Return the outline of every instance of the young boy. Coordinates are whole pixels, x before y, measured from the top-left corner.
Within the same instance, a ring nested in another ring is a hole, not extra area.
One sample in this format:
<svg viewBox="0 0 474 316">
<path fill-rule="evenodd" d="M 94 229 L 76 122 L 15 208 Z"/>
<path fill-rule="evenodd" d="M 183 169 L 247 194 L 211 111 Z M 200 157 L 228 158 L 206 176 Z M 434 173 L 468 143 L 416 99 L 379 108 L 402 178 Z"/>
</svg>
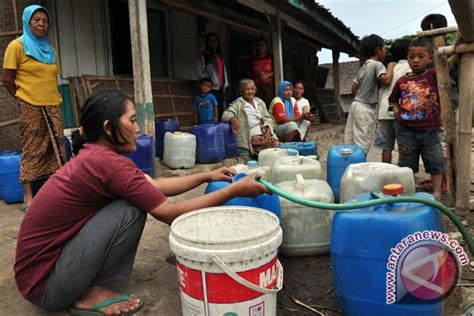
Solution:
<svg viewBox="0 0 474 316">
<path fill-rule="evenodd" d="M 195 122 L 197 124 L 210 124 L 218 122 L 218 104 L 216 99 L 214 95 L 209 92 L 212 86 L 212 82 L 210 78 L 202 78 L 199 82 L 199 88 L 200 92 L 195 98 L 193 102 L 193 107 Z"/>
<path fill-rule="evenodd" d="M 391 61 L 386 69 L 382 62 L 385 57 L 384 39 L 377 35 L 373 34 L 365 37 L 361 40 L 361 58 L 365 60 L 358 72 L 356 78 L 353 83 L 352 90 L 355 96 L 351 106 L 345 129 L 344 138 L 346 144 L 356 144 L 362 147 L 366 155 L 370 149 L 376 120 L 376 107 L 378 100 L 378 84 L 386 85 L 390 84 L 393 74 L 393 68 L 396 63 Z"/>
<path fill-rule="evenodd" d="M 390 49 L 391 54 L 393 58 L 397 63 L 393 69 L 393 78 L 390 85 L 383 87 L 379 90 L 378 115 L 378 124 L 374 146 L 378 148 L 382 149 L 382 162 L 391 163 L 392 159 L 392 151 L 394 148 L 398 130 L 398 122 L 395 118 L 393 111 L 388 111 L 389 103 L 388 98 L 397 80 L 411 70 L 407 60 L 408 47 L 411 41 L 407 40 L 399 39 L 394 41 Z"/>
<path fill-rule="evenodd" d="M 412 72 L 402 77 L 397 81 L 389 98 L 389 102 L 399 122 L 398 140 L 399 152 L 399 166 L 408 166 L 417 174 L 419 166 L 419 155 L 422 157 L 426 172 L 431 175 L 433 186 L 433 196 L 440 201 L 442 174 L 444 170 L 443 156 L 438 131 L 441 126 L 439 95 L 437 85 L 436 73 L 434 69 L 427 69 L 432 59 L 430 42 L 422 38 L 417 38 L 410 43 L 408 51 L 408 62 Z"/>
</svg>

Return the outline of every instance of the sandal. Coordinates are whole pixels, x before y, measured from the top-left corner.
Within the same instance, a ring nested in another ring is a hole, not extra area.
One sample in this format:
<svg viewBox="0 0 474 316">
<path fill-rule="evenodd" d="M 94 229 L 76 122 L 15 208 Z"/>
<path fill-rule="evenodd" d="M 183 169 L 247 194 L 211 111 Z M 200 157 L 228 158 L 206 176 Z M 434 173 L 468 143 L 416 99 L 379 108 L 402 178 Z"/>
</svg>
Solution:
<svg viewBox="0 0 474 316">
<path fill-rule="evenodd" d="M 425 180 L 420 183 L 420 184 L 417 188 L 418 190 L 426 192 L 432 192 L 433 190 L 433 185 L 431 180 Z"/>
<path fill-rule="evenodd" d="M 24 213 L 26 213 L 28 210 L 29 206 L 24 203 L 19 207 L 19 210 Z"/>
<path fill-rule="evenodd" d="M 130 297 L 126 294 L 122 294 L 121 297 L 105 300 L 93 307 L 89 309 L 70 308 L 68 312 L 72 315 L 81 316 L 107 315 L 99 311 L 101 309 L 116 303 L 121 302 L 127 301 Z M 143 301 L 140 301 L 139 305 L 135 309 L 125 313 L 121 313 L 120 315 L 129 315 L 134 314 L 140 310 L 144 305 Z"/>
</svg>

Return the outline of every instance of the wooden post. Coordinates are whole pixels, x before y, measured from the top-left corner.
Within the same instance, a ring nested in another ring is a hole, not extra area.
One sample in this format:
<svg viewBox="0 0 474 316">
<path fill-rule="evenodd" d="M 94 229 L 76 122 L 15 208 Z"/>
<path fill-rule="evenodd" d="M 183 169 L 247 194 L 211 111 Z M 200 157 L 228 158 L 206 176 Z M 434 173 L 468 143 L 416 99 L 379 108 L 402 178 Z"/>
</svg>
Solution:
<svg viewBox="0 0 474 316">
<path fill-rule="evenodd" d="M 464 212 L 469 211 L 470 207 L 470 190 L 471 184 L 470 179 L 471 157 L 472 114 L 472 110 L 474 93 L 474 53 L 465 53 L 460 56 L 460 71 L 459 82 L 460 86 L 459 109 L 458 149 L 457 161 L 456 163 L 458 172 L 456 179 L 456 207 L 457 211 Z"/>
<path fill-rule="evenodd" d="M 335 107 L 339 110 L 337 111 L 341 112 L 341 106 L 340 89 L 340 85 L 339 66 L 339 62 L 340 52 L 332 49 L 333 69 L 334 93 Z"/>
<path fill-rule="evenodd" d="M 284 79 L 283 70 L 283 60 L 281 32 L 281 23 L 280 10 L 276 8 L 276 13 L 275 18 L 269 19 L 271 20 L 272 30 L 273 57 L 274 69 L 274 73 L 275 91 L 278 91 L 279 83 Z"/>
<path fill-rule="evenodd" d="M 146 0 L 129 0 L 130 31 L 131 35 L 132 53 L 133 68 L 134 90 L 134 98 L 137 115 L 137 120 L 142 134 L 146 134 L 150 136 L 154 137 L 155 133 L 154 116 L 154 111 L 151 86 L 148 37 L 147 14 Z"/>
<path fill-rule="evenodd" d="M 450 91 L 451 86 L 448 66 L 446 57 L 439 54 L 438 48 L 445 45 L 444 35 L 437 35 L 432 38 L 433 46 L 433 55 L 436 68 L 436 72 L 441 110 L 442 122 L 445 132 L 446 137 L 445 140 L 447 155 L 447 163 L 446 167 L 447 175 L 447 179 L 451 187 L 451 193 L 453 193 L 454 186 L 453 188 L 456 171 L 455 164 L 454 164 L 457 151 L 456 148 L 456 136 L 455 119 Z"/>
</svg>

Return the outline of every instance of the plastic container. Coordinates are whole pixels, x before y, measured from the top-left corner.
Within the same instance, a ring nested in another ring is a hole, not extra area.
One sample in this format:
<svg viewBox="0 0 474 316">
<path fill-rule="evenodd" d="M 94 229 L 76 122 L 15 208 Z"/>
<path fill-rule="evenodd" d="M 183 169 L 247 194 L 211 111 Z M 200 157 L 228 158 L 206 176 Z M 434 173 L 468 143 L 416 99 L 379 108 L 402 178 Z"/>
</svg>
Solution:
<svg viewBox="0 0 474 316">
<path fill-rule="evenodd" d="M 324 254 L 329 252 L 329 247 L 331 227 L 331 222 L 334 212 L 330 210 L 320 210 L 297 204 L 286 199 L 280 198 L 282 217 L 281 223 L 284 235 L 283 243 L 280 249 L 282 253 L 288 256 L 306 256 Z M 306 181 L 301 174 L 297 174 L 297 180 L 278 183 L 276 186 L 287 192 L 309 200 L 329 203 L 333 203 L 333 195 L 330 187 L 325 181 L 312 179 Z"/>
<path fill-rule="evenodd" d="M 260 209 L 240 206 L 238 207 L 221 207 L 209 208 L 184 214 L 173 221 L 169 238 L 170 249 L 175 253 L 182 307 L 182 314 L 186 316 L 205 315 L 264 315 L 277 316 L 277 294 L 283 284 L 283 270 L 277 258 L 277 251 L 282 239 L 282 233 L 278 219 L 275 215 Z"/>
<path fill-rule="evenodd" d="M 344 174 L 341 181 L 340 194 L 340 201 L 343 202 L 358 194 L 366 192 L 382 191 L 384 185 L 397 183 L 403 185 L 404 194 L 410 195 L 414 194 L 416 189 L 413 171 L 407 167 L 401 167 L 391 164 L 379 162 L 367 162 L 365 163 L 361 163 L 349 165 Z"/>
<path fill-rule="evenodd" d="M 0 197 L 7 203 L 18 203 L 23 201 L 23 188 L 19 181 L 20 175 L 20 166 L 21 154 L 18 152 L 9 151 L 5 151 L 0 154 Z"/>
<path fill-rule="evenodd" d="M 197 143 L 196 154 L 196 162 L 202 164 L 209 163 L 213 163 L 222 161 L 225 157 L 225 150 L 224 135 L 222 131 L 218 125 L 212 124 L 201 124 L 196 126 L 191 129 L 191 133 L 195 135 Z"/>
<path fill-rule="evenodd" d="M 163 162 L 170 168 L 174 169 L 183 168 L 187 169 L 195 167 L 196 151 L 196 137 L 192 134 L 188 133 L 176 132 L 166 132 L 164 139 L 164 147 Z"/>
<path fill-rule="evenodd" d="M 302 156 L 286 156 L 288 157 L 283 157 L 276 161 L 272 167 L 272 177 L 273 183 L 278 183 L 286 181 L 291 181 L 296 180 L 296 174 L 302 174 L 304 179 L 308 180 L 311 179 L 322 179 L 322 170 L 319 161 L 314 159 Z"/>
<path fill-rule="evenodd" d="M 298 150 L 300 156 L 318 155 L 317 143 L 313 141 L 308 141 L 310 142 L 294 142 L 282 143 L 278 145 L 278 148 L 289 149 L 294 149 Z"/>
<path fill-rule="evenodd" d="M 156 152 L 156 156 L 163 160 L 164 146 L 164 137 L 166 132 L 170 132 L 179 131 L 180 129 L 178 123 L 174 120 L 169 119 L 165 120 L 155 120 L 155 125 L 156 129 L 155 132 Z"/>
<path fill-rule="evenodd" d="M 273 165 L 279 158 L 287 156 L 288 156 L 289 149 L 275 148 L 269 148 L 261 151 L 258 155 L 258 166 L 261 167 L 265 167 L 269 168 L 269 172 L 266 176 L 268 181 L 273 181 L 272 173 L 272 169 L 271 169 Z"/>
<path fill-rule="evenodd" d="M 224 136 L 224 138 L 225 158 L 228 158 L 237 156 L 237 143 L 236 138 L 232 130 L 230 123 L 226 122 L 219 122 L 217 125 L 221 130 Z"/>
<path fill-rule="evenodd" d="M 153 138 L 147 135 L 140 135 L 137 139 L 136 150 L 135 152 L 129 153 L 124 154 L 124 156 L 132 160 L 138 168 L 148 175 L 153 176 L 154 167 L 153 144 Z"/>
<path fill-rule="evenodd" d="M 328 183 L 333 191 L 335 202 L 339 201 L 340 187 L 342 177 L 347 167 L 351 164 L 358 163 L 366 161 L 366 157 L 364 151 L 360 146 L 356 145 L 335 145 L 330 148 L 328 153 L 327 164 L 327 179 Z"/>
<path fill-rule="evenodd" d="M 68 137 L 64 136 L 64 144 L 66 152 L 66 160 L 69 161 L 71 159 L 72 155 L 72 146 L 70 141 Z"/>
<path fill-rule="evenodd" d="M 420 304 L 413 302 L 406 304 L 386 304 L 388 265 L 391 249 L 395 247 L 411 234 L 428 230 L 443 231 L 442 223 L 438 211 L 427 205 L 416 203 L 398 203 L 361 209 L 351 212 L 337 212 L 333 218 L 331 242 L 331 254 L 333 281 L 336 297 L 343 314 L 350 316 L 354 315 L 415 316 L 428 316 L 442 315 L 442 302 L 431 304 L 426 303 Z M 346 203 L 357 201 L 367 201 L 375 198 L 368 193 L 358 195 Z M 434 199 L 431 195 L 424 193 L 417 193 L 413 196 Z M 397 294 L 403 294 L 397 290 Z"/>
<path fill-rule="evenodd" d="M 250 160 L 247 164 L 247 170 L 244 172 L 250 175 L 251 174 L 258 173 L 261 177 L 263 179 L 270 181 L 269 177 L 271 168 L 269 167 L 258 167 L 258 162 L 254 160 Z"/>
<path fill-rule="evenodd" d="M 279 197 L 275 194 L 271 195 L 264 193 L 254 198 L 252 197 L 236 197 L 231 199 L 227 201 L 224 205 L 229 206 L 234 205 L 243 206 L 256 207 L 264 209 L 269 211 L 275 214 L 279 218 L 281 217 L 280 202 Z M 207 194 L 226 187 L 232 183 L 247 175 L 248 174 L 243 173 L 239 173 L 233 177 L 232 182 L 222 181 L 211 181 L 208 185 L 205 190 L 205 194 Z"/>
</svg>

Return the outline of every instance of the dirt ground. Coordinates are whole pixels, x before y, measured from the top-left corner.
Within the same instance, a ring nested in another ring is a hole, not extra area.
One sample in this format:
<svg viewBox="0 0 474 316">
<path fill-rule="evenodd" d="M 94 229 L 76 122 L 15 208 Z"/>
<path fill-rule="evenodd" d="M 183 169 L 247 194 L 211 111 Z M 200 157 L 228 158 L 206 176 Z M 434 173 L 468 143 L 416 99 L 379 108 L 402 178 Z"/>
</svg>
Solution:
<svg viewBox="0 0 474 316">
<path fill-rule="evenodd" d="M 149 216 L 139 248 L 131 281 L 126 288 L 126 292 L 144 300 L 145 306 L 138 315 L 161 315 L 172 316 L 181 314 L 181 306 L 174 257 L 169 248 L 168 243 L 169 227 L 153 219 Z M 284 290 L 278 294 L 278 315 L 315 315 L 315 313 L 294 303 L 290 297 L 291 296 L 306 304 L 314 307 L 327 315 L 340 315 L 332 289 L 331 266 L 329 255 L 321 256 L 292 258 L 280 256 L 285 271 Z M 18 209 L 20 204 L 6 205 L 0 200 L 0 315 L 67 315 L 67 311 L 52 313 L 45 312 L 35 307 L 22 298 L 16 287 L 12 269 L 14 259 L 17 231 L 23 217 L 22 213 Z M 468 302 L 474 303 L 474 268 L 468 266 L 463 268 L 459 286 L 445 303 L 444 315 L 460 315 L 463 309 Z M 332 144 L 342 144 L 342 126 L 330 126 L 324 125 L 312 134 L 317 140 L 323 169 L 325 171 L 327 151 Z M 193 191 L 176 198 L 183 199 L 203 194 L 205 186 L 201 186 Z M 462 218 L 473 233 L 474 226 L 474 215 L 463 215 Z M 369 154 L 369 161 L 380 161 L 380 151 L 373 148 Z M 447 232 L 456 232 L 455 228 L 446 221 Z M 421 174 L 420 179 L 428 176 Z M 450 200 L 444 200 L 448 205 Z"/>
</svg>

